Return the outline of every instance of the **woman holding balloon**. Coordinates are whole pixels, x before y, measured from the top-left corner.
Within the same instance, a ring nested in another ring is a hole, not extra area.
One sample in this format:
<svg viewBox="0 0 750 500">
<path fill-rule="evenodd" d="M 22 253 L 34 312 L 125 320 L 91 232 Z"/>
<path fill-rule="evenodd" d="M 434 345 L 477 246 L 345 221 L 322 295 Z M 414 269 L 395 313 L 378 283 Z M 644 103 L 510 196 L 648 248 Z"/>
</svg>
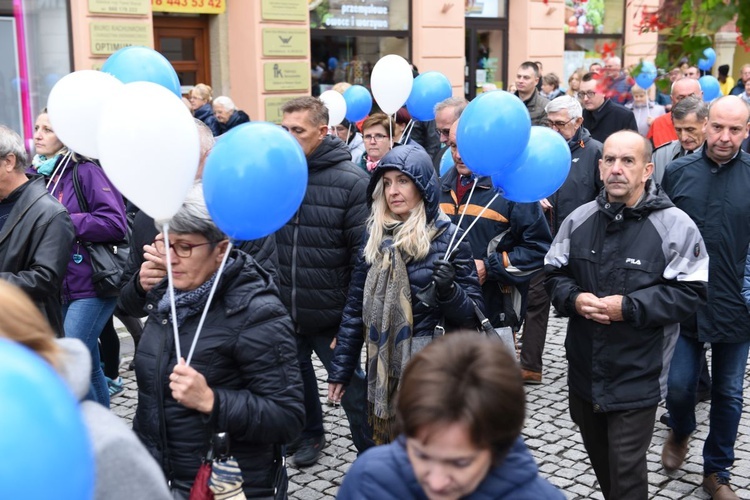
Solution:
<svg viewBox="0 0 750 500">
<path fill-rule="evenodd" d="M 140 400 L 134 420 L 134 430 L 160 464 L 171 483 L 174 497 L 187 499 L 212 437 L 222 431 L 229 436 L 229 454 L 236 458 L 242 474 L 242 488 L 247 498 L 286 498 L 287 479 L 281 444 L 292 441 L 299 433 L 304 421 L 302 384 L 297 360 L 292 322 L 279 297 L 271 276 L 244 252 L 228 249 L 229 239 L 212 221 L 203 198 L 202 186 L 198 184 L 188 195 L 182 207 L 169 222 L 169 251 L 163 235 L 158 236 L 155 242 L 156 251 L 165 259 L 167 251 L 171 252 L 176 317 L 172 316 L 168 281 L 163 279 L 156 285 L 141 278 L 141 287 L 148 292 L 140 304 L 130 303 L 128 313 L 137 315 L 145 310 L 149 316 L 138 348 L 136 370 Z M 177 359 L 171 321 L 176 321 L 179 331 L 180 352 L 185 353 L 194 345 L 192 357 Z M 201 314 L 206 307 L 207 312 L 201 329 Z M 215 283 L 215 293 L 210 304 L 210 290 Z"/>
<path fill-rule="evenodd" d="M 371 211 L 366 227 L 365 243 L 361 247 L 353 274 L 329 373 L 329 399 L 339 402 L 358 362 L 367 331 L 368 409 L 373 426 L 375 443 L 389 443 L 395 415 L 395 395 L 402 371 L 409 359 L 443 331 L 440 327 L 456 328 L 476 326 L 475 304 L 483 309 L 482 294 L 468 244 L 464 243 L 448 252 L 448 248 L 457 229 L 440 210 L 438 204 L 438 182 L 430 158 L 422 148 L 417 146 L 399 146 L 384 156 L 373 173 L 368 189 Z"/>
<path fill-rule="evenodd" d="M 93 271 L 86 243 L 98 243 L 121 242 L 126 238 L 127 224 L 123 199 L 99 166 L 69 150 L 54 133 L 46 108 L 38 117 L 35 126 L 34 141 L 36 152 L 30 171 L 48 177 L 48 190 L 69 212 L 75 228 L 75 240 L 63 284 L 63 312 L 65 336 L 81 339 L 90 350 L 92 358 L 91 390 L 90 397 L 109 408 L 109 390 L 100 363 L 98 339 L 104 326 L 113 313 L 117 299 L 113 296 L 98 296 L 93 280 Z M 79 184 L 82 201 L 77 197 L 75 182 Z M 81 208 L 83 200 L 88 206 L 87 212 Z"/>
</svg>

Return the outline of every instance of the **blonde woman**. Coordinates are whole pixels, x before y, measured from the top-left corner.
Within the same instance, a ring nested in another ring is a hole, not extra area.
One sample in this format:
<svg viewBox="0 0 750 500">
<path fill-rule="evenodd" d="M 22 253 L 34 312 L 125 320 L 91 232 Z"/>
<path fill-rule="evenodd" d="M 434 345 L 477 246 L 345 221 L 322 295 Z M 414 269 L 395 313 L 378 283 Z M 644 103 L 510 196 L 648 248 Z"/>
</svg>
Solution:
<svg viewBox="0 0 750 500">
<path fill-rule="evenodd" d="M 572 97 L 577 98 L 577 94 L 580 88 L 580 85 L 582 80 L 583 70 L 579 68 L 569 76 L 568 81 L 568 88 L 566 92 L 567 95 Z"/>
<path fill-rule="evenodd" d="M 221 132 L 220 125 L 215 116 L 212 105 L 213 95 L 212 88 L 205 84 L 199 83 L 190 90 L 188 97 L 190 102 L 194 117 L 205 123 L 211 130 L 214 136 L 218 136 Z"/>
<path fill-rule="evenodd" d="M 411 357 L 431 342 L 443 324 L 448 329 L 476 326 L 474 304 L 480 308 L 484 306 L 475 266 L 468 244 L 462 243 L 450 260 L 443 260 L 450 241 L 457 229 L 438 207 L 438 181 L 430 158 L 420 146 L 398 146 L 384 156 L 373 173 L 368 189 L 371 211 L 367 224 L 366 242 L 361 248 L 351 282 L 329 374 L 329 400 L 339 402 L 357 364 L 363 344 L 367 341 L 368 410 L 376 444 L 390 442 L 395 414 L 395 395 L 404 368 Z"/>
</svg>

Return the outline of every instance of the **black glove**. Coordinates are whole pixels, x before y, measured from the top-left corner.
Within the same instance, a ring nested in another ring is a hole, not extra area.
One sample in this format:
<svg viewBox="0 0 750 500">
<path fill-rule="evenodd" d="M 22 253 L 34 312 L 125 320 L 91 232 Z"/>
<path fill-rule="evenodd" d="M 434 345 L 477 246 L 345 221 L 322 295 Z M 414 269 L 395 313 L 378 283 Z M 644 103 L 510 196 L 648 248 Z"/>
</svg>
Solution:
<svg viewBox="0 0 750 500">
<path fill-rule="evenodd" d="M 432 278 L 436 285 L 438 298 L 443 299 L 449 298 L 451 296 L 454 285 L 454 281 L 456 274 L 455 268 L 453 264 L 446 260 L 439 259 L 434 262 L 434 266 Z"/>
</svg>

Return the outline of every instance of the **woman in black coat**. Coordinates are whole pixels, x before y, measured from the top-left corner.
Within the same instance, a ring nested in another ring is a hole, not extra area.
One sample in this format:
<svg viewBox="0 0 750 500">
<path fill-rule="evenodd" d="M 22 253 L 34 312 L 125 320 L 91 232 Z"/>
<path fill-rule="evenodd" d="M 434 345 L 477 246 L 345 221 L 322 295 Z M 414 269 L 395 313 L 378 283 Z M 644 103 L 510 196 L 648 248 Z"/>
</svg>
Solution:
<svg viewBox="0 0 750 500">
<path fill-rule="evenodd" d="M 216 274 L 228 244 L 227 238 L 211 221 L 204 203 L 201 188 L 197 186 L 171 221 L 169 236 L 179 340 L 183 357 L 189 351 L 212 284 L 216 278 L 220 280 L 198 339 L 190 367 L 176 357 L 167 280 L 152 270 L 166 261 L 163 235 L 158 235 L 154 245 L 159 255 L 147 255 L 137 278 L 147 294 L 141 305 L 149 316 L 137 350 L 136 374 L 138 382 L 139 402 L 134 421 L 134 430 L 162 467 L 176 498 L 187 498 L 209 442 L 216 433 L 224 432 L 229 435 L 229 454 L 237 459 L 243 478 L 243 489 L 247 498 L 285 498 L 287 479 L 281 446 L 297 437 L 304 423 L 303 388 L 297 360 L 292 322 L 279 297 L 270 275 L 244 252 L 232 250 L 221 276 Z M 131 301 L 129 313 L 135 316 L 143 314 Z"/>
<path fill-rule="evenodd" d="M 188 98 L 190 102 L 194 117 L 200 120 L 208 126 L 215 137 L 221 134 L 220 125 L 215 116 L 211 103 L 213 99 L 211 87 L 203 83 L 199 83 L 192 88 L 189 93 Z"/>
</svg>

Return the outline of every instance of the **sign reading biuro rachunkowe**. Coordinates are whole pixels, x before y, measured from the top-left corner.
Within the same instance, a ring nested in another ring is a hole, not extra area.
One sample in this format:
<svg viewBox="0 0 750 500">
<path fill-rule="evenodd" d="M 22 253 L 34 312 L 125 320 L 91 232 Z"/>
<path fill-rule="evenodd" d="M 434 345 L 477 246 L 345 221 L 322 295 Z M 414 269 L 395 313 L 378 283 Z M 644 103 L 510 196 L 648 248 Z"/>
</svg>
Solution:
<svg viewBox="0 0 750 500">
<path fill-rule="evenodd" d="M 391 19 L 391 0 L 369 0 L 365 2 L 358 0 L 330 0 L 326 2 L 313 2 L 319 4 L 312 9 L 310 15 L 311 29 L 342 29 L 375 30 L 405 29 L 401 26 L 392 26 Z"/>
<path fill-rule="evenodd" d="M 108 55 L 113 53 L 121 48 L 134 45 L 152 47 L 153 42 L 152 27 L 150 23 L 142 22 L 125 22 L 114 21 L 110 22 L 90 22 L 90 46 L 92 55 Z"/>
<path fill-rule="evenodd" d="M 310 84 L 310 65 L 306 62 L 268 62 L 264 64 L 264 89 L 267 91 L 288 91 L 295 90 L 308 91 Z"/>
</svg>

